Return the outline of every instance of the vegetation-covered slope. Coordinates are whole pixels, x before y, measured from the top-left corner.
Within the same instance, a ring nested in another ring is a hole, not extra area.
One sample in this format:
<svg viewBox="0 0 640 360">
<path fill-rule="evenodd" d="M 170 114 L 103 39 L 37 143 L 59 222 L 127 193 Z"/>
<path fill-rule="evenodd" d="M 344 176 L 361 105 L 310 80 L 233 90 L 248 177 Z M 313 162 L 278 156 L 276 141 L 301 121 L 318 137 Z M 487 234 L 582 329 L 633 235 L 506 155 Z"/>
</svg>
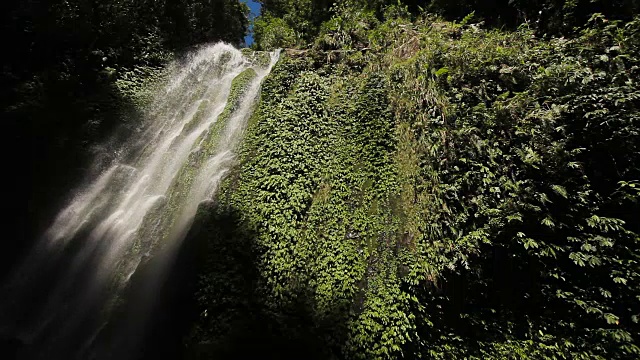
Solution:
<svg viewBox="0 0 640 360">
<path fill-rule="evenodd" d="M 215 202 L 202 207 L 185 249 L 185 273 L 195 265 L 199 274 L 195 295 L 198 316 L 186 341 L 189 355 L 196 358 L 235 358 L 277 355 L 286 358 L 393 358 L 636 359 L 640 357 L 640 223 L 640 132 L 640 25 L 638 0 L 457 0 L 453 1 L 261 0 L 263 12 L 255 24 L 256 49 L 288 48 L 263 85 L 261 101 L 248 127 L 236 167 L 226 179 Z M 0 4 L 3 33 L 10 50 L 4 57 L 0 77 L 0 103 L 9 138 L 3 149 L 9 197 L 3 201 L 11 228 L 3 245 L 1 266 L 7 269 L 37 232 L 40 221 L 68 189 L 99 143 L 145 98 L 140 91 L 174 52 L 201 42 L 222 40 L 239 44 L 247 28 L 247 7 L 233 0 L 13 1 Z M 157 318 L 157 338 L 173 342 L 190 319 L 191 303 L 180 295 L 175 303 L 167 296 L 167 312 Z M 178 292 L 189 288 L 188 275 L 172 274 Z M 108 161 L 113 150 L 106 146 L 97 150 Z M 189 256 L 194 248 L 199 260 L 193 265 Z M 144 356 L 165 352 L 159 345 Z M 174 330 L 172 316 L 181 318 Z"/>
<path fill-rule="evenodd" d="M 288 51 L 264 83 L 261 103 L 248 129 L 237 170 L 227 179 L 214 206 L 202 212 L 204 223 L 196 237 L 202 246 L 198 298 L 201 314 L 189 341 L 207 353 L 237 355 L 247 351 L 319 358 L 568 358 L 631 359 L 640 356 L 638 316 L 640 296 L 638 202 L 640 187 L 638 112 L 640 106 L 639 75 L 640 22 L 616 22 L 594 15 L 573 38 L 542 40 L 526 25 L 514 31 L 489 30 L 475 24 L 447 22 L 431 16 L 412 15 L 402 6 L 387 7 L 384 16 L 347 6 L 329 20 L 309 51 Z"/>
</svg>

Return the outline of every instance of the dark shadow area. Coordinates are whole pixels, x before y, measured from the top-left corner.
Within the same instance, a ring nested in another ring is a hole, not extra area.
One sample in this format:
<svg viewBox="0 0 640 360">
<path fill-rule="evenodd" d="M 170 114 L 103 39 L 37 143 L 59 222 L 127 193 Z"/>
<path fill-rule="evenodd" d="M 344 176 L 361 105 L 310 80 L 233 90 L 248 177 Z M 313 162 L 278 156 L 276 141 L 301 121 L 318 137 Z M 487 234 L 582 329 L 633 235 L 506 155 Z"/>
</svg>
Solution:
<svg viewBox="0 0 640 360">
<path fill-rule="evenodd" d="M 35 323 L 45 312 L 47 302 L 60 284 L 69 281 L 62 293 L 71 293 L 90 283 L 91 268 L 103 249 L 99 246 L 84 260 L 73 276 L 69 276 L 69 265 L 78 255 L 87 234 L 79 234 L 64 251 L 36 254 L 39 240 L 58 212 L 70 198 L 71 192 L 113 159 L 115 153 L 105 145 L 102 153 L 91 152 L 93 147 L 113 137 L 124 136 L 130 129 L 121 120 L 139 118 L 134 106 L 123 98 L 109 78 L 90 78 L 90 74 L 76 74 L 64 80 L 51 80 L 58 69 L 53 68 L 32 76 L 43 80 L 38 85 L 38 94 L 25 95 L 21 93 L 19 81 L 7 81 L 8 72 L 0 75 L 1 93 L 15 92 L 12 97 L 3 97 L 0 115 L 7 128 L 7 137 L 0 148 L 2 162 L 10 170 L 4 184 L 8 190 L 2 202 L 2 211 L 6 221 L 0 251 L 0 292 L 3 307 L 10 303 L 11 313 L 0 314 L 0 359 L 29 359 L 38 357 L 43 350 L 40 346 L 45 339 L 58 336 L 66 330 L 53 326 L 46 326 L 36 338 L 26 339 L 27 335 L 16 333 L 16 329 Z M 51 317 L 58 319 L 57 323 L 76 330 L 63 341 L 65 352 L 76 347 L 86 329 L 92 328 L 99 319 L 99 305 L 102 294 L 97 293 L 83 300 L 82 309 L 72 309 L 79 304 L 67 304 Z M 82 323 L 65 319 L 63 314 L 76 315 L 82 312 L 96 312 Z M 14 277 L 17 271 L 24 270 L 26 265 L 26 278 L 15 284 Z"/>
<path fill-rule="evenodd" d="M 340 346 L 344 341 L 347 313 L 338 309 L 331 311 L 331 317 L 319 317 L 314 314 L 311 290 L 302 285 L 293 290 L 287 300 L 274 300 L 269 298 L 259 270 L 260 250 L 256 243 L 256 234 L 243 221 L 239 212 L 231 208 L 222 208 L 213 203 L 202 203 L 189 233 L 176 253 L 169 249 L 144 259 L 134 274 L 122 296 L 123 301 L 116 304 L 108 324 L 100 330 L 99 336 L 86 355 L 93 359 L 230 359 L 276 358 L 281 359 L 326 359 L 339 358 Z M 81 344 L 71 341 L 69 346 L 79 348 Z M 8 341 L 7 346 L 21 346 Z M 96 322 L 86 328 L 96 327 Z M 13 350 L 7 347 L 6 353 Z"/>
<path fill-rule="evenodd" d="M 3 212 L 7 218 L 7 226 L 0 256 L 0 278 L 20 260 L 55 217 L 56 213 L 68 199 L 70 190 L 78 186 L 88 174 L 90 168 L 97 170 L 103 168 L 99 162 L 107 165 L 114 155 L 114 150 L 105 147 L 92 154 L 92 146 L 105 142 L 119 127 L 124 130 L 121 120 L 126 117 L 133 118 L 133 105 L 123 99 L 111 83 L 71 83 L 43 85 L 45 94 L 36 101 L 43 101 L 38 107 L 28 107 L 17 110 L 5 110 L 2 115 L 11 137 L 2 143 L 2 161 L 11 171 L 6 177 L 7 197 L 3 201 Z M 86 122 L 101 124 L 95 129 L 88 130 Z M 69 92 L 80 92 L 94 95 L 66 95 Z"/>
<path fill-rule="evenodd" d="M 326 359 L 338 357 L 339 351 L 335 346 L 343 343 L 346 314 L 337 310 L 332 312 L 336 317 L 321 319 L 314 315 L 309 289 L 299 286 L 288 300 L 275 301 L 266 296 L 259 268 L 260 250 L 256 243 L 256 234 L 243 221 L 238 211 L 232 208 L 223 208 L 215 204 L 206 204 L 200 208 L 196 221 L 184 244 L 162 293 L 162 299 L 151 326 L 151 333 L 141 354 L 141 359 L 153 359 L 169 353 L 171 358 L 202 359 L 252 358 L 307 359 Z"/>
<path fill-rule="evenodd" d="M 340 345 L 344 343 L 347 313 L 339 308 L 329 312 L 330 316 L 319 317 L 314 313 L 311 292 L 304 284 L 295 286 L 286 300 L 276 300 L 269 298 L 259 270 L 260 250 L 256 243 L 255 233 L 244 223 L 238 211 L 208 203 L 202 205 L 189 233 L 176 254 L 168 250 L 144 259 L 131 279 L 121 298 L 108 317 L 111 321 L 103 327 L 101 315 L 108 286 L 95 291 L 81 304 L 72 304 L 70 309 L 61 309 L 56 318 L 31 342 L 20 341 L 19 334 L 1 333 L 0 351 L 3 359 L 41 359 L 46 345 L 52 350 L 44 353 L 48 359 L 65 359 L 79 351 L 82 357 L 97 359 L 222 359 L 233 358 L 328 359 L 340 357 Z M 37 277 L 32 295 L 23 300 L 34 304 L 19 307 L 25 313 L 16 317 L 20 322 L 35 316 L 38 321 L 39 311 L 29 315 L 29 309 L 39 309 L 67 269 L 65 258 L 74 258 L 72 245 L 68 251 L 43 263 L 45 273 Z M 86 287 L 86 279 L 76 274 L 67 291 Z M 87 256 L 85 266 L 90 266 L 99 258 L 100 248 Z M 84 314 L 74 323 L 71 316 L 76 314 Z M 59 342 L 49 343 L 55 336 L 62 336 Z M 86 234 L 78 234 L 76 242 L 81 241 Z M 98 328 L 94 342 L 88 341 Z M 67 321 L 60 316 L 70 316 Z"/>
<path fill-rule="evenodd" d="M 87 168 L 100 168 L 95 159 L 106 162 L 114 156 L 110 149 L 101 149 L 96 153 L 91 153 L 95 145 L 104 143 L 123 122 L 124 115 L 133 110 L 133 105 L 126 101 L 114 86 L 114 78 L 103 69 L 111 65 L 106 63 L 104 51 L 98 49 L 97 34 L 88 19 L 76 20 L 58 11 L 48 10 L 48 3 L 10 1 L 4 2 L 1 16 L 3 43 L 8 51 L 3 55 L 0 66 L 0 116 L 6 132 L 0 148 L 2 164 L 7 167 L 3 177 L 7 196 L 3 198 L 2 209 L 5 219 L 4 240 L 0 246 L 0 279 L 15 266 L 32 246 L 35 240 L 52 220 L 70 191 L 87 175 Z M 125 54 L 117 61 L 125 63 Z M 114 52 L 116 44 L 108 44 Z"/>
</svg>

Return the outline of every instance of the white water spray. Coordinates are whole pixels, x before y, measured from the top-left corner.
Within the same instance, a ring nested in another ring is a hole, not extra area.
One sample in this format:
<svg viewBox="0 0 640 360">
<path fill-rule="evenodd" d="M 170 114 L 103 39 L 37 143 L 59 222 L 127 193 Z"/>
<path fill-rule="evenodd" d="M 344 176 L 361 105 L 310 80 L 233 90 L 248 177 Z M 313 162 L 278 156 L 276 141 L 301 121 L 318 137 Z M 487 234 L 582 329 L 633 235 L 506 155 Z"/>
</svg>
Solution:
<svg viewBox="0 0 640 360">
<path fill-rule="evenodd" d="M 234 154 L 247 122 L 256 104 L 261 82 L 278 59 L 278 53 L 264 54 L 262 65 L 258 55 L 249 59 L 236 49 L 226 44 L 216 44 L 204 48 L 191 55 L 182 65 L 175 64 L 167 85 L 156 97 L 143 123 L 129 141 L 122 145 L 122 157 L 76 193 L 65 208 L 61 210 L 33 252 L 13 279 L 2 291 L 10 296 L 0 301 L 2 331 L 18 333 L 22 341 L 38 345 L 40 351 L 32 357 L 54 357 L 65 354 L 81 358 L 96 356 L 94 343 L 110 320 L 110 312 L 121 302 L 127 300 L 124 292 L 139 266 L 158 253 L 172 254 L 178 250 L 192 223 L 200 203 L 213 197 L 221 180 L 234 162 Z M 32 286 L 47 283 L 39 293 L 29 293 Z M 64 338 L 85 337 L 67 345 Z M 161 269 L 153 275 L 161 277 L 166 269 Z M 47 280 L 46 272 L 58 274 Z"/>
</svg>

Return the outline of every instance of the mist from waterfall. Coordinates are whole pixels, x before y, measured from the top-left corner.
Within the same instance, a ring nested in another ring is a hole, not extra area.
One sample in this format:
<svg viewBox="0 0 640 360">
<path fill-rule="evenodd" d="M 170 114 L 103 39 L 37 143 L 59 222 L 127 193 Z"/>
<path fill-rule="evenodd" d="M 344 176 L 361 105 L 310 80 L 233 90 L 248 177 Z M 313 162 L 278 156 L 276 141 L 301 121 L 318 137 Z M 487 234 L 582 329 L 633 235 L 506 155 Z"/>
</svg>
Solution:
<svg viewBox="0 0 640 360">
<path fill-rule="evenodd" d="M 262 81 L 278 59 L 278 52 L 247 55 L 227 44 L 220 43 L 204 47 L 188 56 L 187 60 L 171 65 L 166 86 L 157 93 L 139 127 L 125 143 L 119 145 L 118 157 L 109 167 L 74 191 L 69 202 L 59 213 L 22 265 L 2 288 L 0 303 L 0 331 L 13 334 L 37 351 L 29 354 L 27 358 L 122 358 L 124 349 L 134 343 L 150 313 L 144 304 L 154 301 L 154 296 L 192 224 L 200 203 L 214 197 L 219 184 L 234 162 L 234 155 L 248 120 L 256 106 Z M 130 306 L 131 298 L 137 302 L 134 318 L 114 321 L 114 313 Z M 145 265 L 143 287 L 131 289 L 131 281 Z"/>
</svg>

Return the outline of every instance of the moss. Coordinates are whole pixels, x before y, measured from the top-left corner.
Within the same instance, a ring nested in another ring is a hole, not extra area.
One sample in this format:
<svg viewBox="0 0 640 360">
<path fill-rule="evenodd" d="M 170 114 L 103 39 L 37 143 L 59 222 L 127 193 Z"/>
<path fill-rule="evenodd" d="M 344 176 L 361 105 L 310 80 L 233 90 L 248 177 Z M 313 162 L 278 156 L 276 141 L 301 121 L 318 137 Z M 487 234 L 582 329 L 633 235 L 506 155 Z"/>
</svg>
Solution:
<svg viewBox="0 0 640 360">
<path fill-rule="evenodd" d="M 257 76 L 256 70 L 249 68 L 242 72 L 233 79 L 225 108 L 216 123 L 225 122 L 233 111 L 237 110 L 246 91 Z"/>
<path fill-rule="evenodd" d="M 209 106 L 209 100 L 203 100 L 200 104 L 198 108 L 193 116 L 183 127 L 182 131 L 182 135 L 185 135 L 192 131 L 203 119 L 206 114 L 206 111 Z"/>
<path fill-rule="evenodd" d="M 271 58 L 270 53 L 266 51 L 257 51 L 245 48 L 240 50 L 244 57 L 255 66 L 265 68 L 270 64 Z"/>
</svg>

